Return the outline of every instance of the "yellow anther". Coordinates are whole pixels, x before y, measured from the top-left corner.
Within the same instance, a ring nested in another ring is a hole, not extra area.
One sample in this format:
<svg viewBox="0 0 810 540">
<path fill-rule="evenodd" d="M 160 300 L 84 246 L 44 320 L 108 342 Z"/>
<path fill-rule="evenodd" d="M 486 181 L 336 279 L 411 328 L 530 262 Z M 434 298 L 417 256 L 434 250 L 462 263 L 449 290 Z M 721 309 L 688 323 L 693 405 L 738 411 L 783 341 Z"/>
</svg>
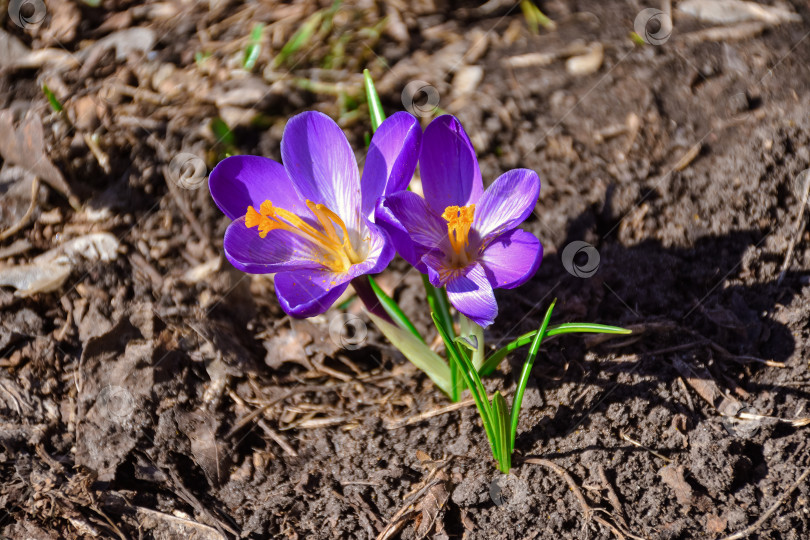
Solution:
<svg viewBox="0 0 810 540">
<path fill-rule="evenodd" d="M 274 214 L 274 207 L 271 201 L 265 200 L 260 206 L 260 213 L 265 216 L 272 217 Z"/>
<path fill-rule="evenodd" d="M 324 205 L 307 200 L 306 204 L 320 225 L 320 230 L 300 217 L 287 210 L 275 207 L 270 200 L 265 200 L 258 211 L 252 206 L 248 207 L 245 218 L 245 225 L 249 228 L 258 226 L 259 234 L 263 239 L 272 230 L 285 230 L 307 240 L 319 248 L 320 256 L 315 262 L 327 267 L 336 272 L 345 272 L 351 265 L 362 261 L 352 246 L 350 236 L 341 218 Z"/>
<path fill-rule="evenodd" d="M 466 250 L 468 246 L 469 238 L 469 232 L 473 222 L 475 207 L 475 203 L 464 207 L 454 206 L 447 206 L 442 216 L 448 224 L 448 238 L 453 249 L 456 255 L 460 255 L 464 254 L 466 259 Z"/>
<path fill-rule="evenodd" d="M 265 218 L 251 206 L 249 206 L 245 218 L 245 223 L 248 228 L 254 227 L 260 224 Z"/>
</svg>

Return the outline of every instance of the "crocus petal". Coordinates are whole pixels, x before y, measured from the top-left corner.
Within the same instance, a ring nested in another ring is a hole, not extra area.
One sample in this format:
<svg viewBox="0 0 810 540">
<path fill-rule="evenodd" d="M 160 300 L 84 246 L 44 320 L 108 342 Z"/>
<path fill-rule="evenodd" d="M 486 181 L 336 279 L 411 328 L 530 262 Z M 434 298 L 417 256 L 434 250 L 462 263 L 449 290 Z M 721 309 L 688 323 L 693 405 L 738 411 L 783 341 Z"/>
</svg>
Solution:
<svg viewBox="0 0 810 540">
<path fill-rule="evenodd" d="M 373 223 L 366 221 L 368 235 L 367 239 L 369 251 L 365 260 L 352 266 L 347 272 L 335 273 L 325 268 L 300 270 L 276 274 L 275 280 L 276 293 L 280 303 L 285 312 L 294 317 L 301 318 L 310 317 L 325 312 L 345 290 L 352 279 L 365 274 L 379 273 L 386 268 L 395 253 L 385 233 Z"/>
<path fill-rule="evenodd" d="M 383 122 L 376 131 L 371 140 L 361 179 L 362 193 L 362 210 L 364 216 L 370 217 L 380 196 L 405 190 L 413 175 L 417 163 L 421 134 L 421 129 L 416 119 L 406 112 L 397 112 Z"/>
<path fill-rule="evenodd" d="M 245 225 L 245 218 L 241 217 L 231 223 L 226 231 L 224 239 L 224 249 L 226 257 L 234 267 L 242 271 L 255 274 L 271 273 L 296 270 L 306 268 L 317 268 L 322 265 L 317 261 L 321 259 L 318 247 L 295 234 L 282 230 L 274 230 L 269 232 L 265 238 L 261 238 L 256 227 L 248 229 Z"/>
<path fill-rule="evenodd" d="M 464 206 L 478 202 L 483 190 L 481 175 L 475 151 L 466 133 L 458 120 L 451 115 L 443 115 L 432 121 L 426 129 L 422 139 L 420 155 L 420 170 L 423 192 L 430 207 L 439 215 L 449 206 Z"/>
<path fill-rule="evenodd" d="M 446 222 L 431 210 L 424 199 L 412 192 L 402 191 L 386 197 L 381 203 L 377 218 L 380 222 L 388 225 L 386 228 L 395 244 L 398 252 L 412 264 L 416 266 L 424 253 L 432 249 L 442 249 L 447 243 L 448 235 Z M 398 229 L 402 234 L 394 234 Z"/>
<path fill-rule="evenodd" d="M 424 252 L 424 248 L 414 243 L 410 235 L 385 204 L 386 198 L 382 198 L 378 200 L 377 207 L 375 211 L 375 222 L 379 226 L 387 233 L 397 253 L 421 273 L 428 273 L 420 259 Z"/>
<path fill-rule="evenodd" d="M 308 214 L 284 168 L 280 163 L 265 157 L 246 155 L 227 157 L 217 165 L 211 173 L 209 179 L 209 188 L 213 199 L 222 212 L 233 221 L 246 213 L 248 205 L 258 209 L 263 201 L 270 199 L 275 206 L 289 210 L 300 215 L 302 211 Z"/>
<path fill-rule="evenodd" d="M 496 288 L 514 288 L 520 286 L 535 274 L 542 260 L 543 248 L 539 241 L 533 234 L 519 229 L 515 229 L 500 236 L 490 243 L 478 259 L 485 269 L 489 282 Z"/>
<path fill-rule="evenodd" d="M 348 287 L 349 279 L 345 273 L 341 276 L 346 281 L 338 282 L 333 273 L 325 269 L 303 270 L 292 272 L 285 272 L 277 274 L 274 279 L 276 294 L 283 310 L 288 314 L 296 318 L 303 318 L 310 317 L 326 312 Z"/>
<path fill-rule="evenodd" d="M 468 266 L 466 275 L 461 275 L 450 280 L 446 286 L 449 301 L 458 311 L 480 326 L 486 327 L 493 323 L 498 311 L 498 307 L 495 299 L 494 292 L 483 267 L 478 262 Z"/>
<path fill-rule="evenodd" d="M 534 208 L 539 195 L 540 185 L 540 179 L 534 171 L 526 169 L 514 169 L 503 174 L 492 183 L 482 195 L 476 206 L 473 227 L 484 242 L 488 239 L 507 231 L 514 229 L 527 218 Z"/>
<path fill-rule="evenodd" d="M 361 202 L 359 176 L 355 157 L 343 132 L 333 120 L 321 112 L 309 111 L 295 116 L 288 121 L 283 134 L 281 144 L 282 161 L 289 177 L 302 198 L 325 205 L 339 216 L 350 231 L 356 232 L 360 231 L 360 206 Z"/>
<path fill-rule="evenodd" d="M 368 250 L 365 260 L 352 266 L 348 272 L 350 279 L 365 274 L 374 274 L 382 272 L 388 265 L 395 255 L 395 249 L 385 231 L 379 226 L 364 218 L 365 224 L 366 235 L 363 239 Z"/>
<path fill-rule="evenodd" d="M 455 269 L 449 266 L 444 252 L 440 250 L 432 250 L 427 252 L 422 256 L 421 261 L 422 265 L 425 269 L 424 273 L 427 275 L 431 284 L 438 288 L 444 287 L 453 276 L 463 273 L 463 270 Z"/>
</svg>

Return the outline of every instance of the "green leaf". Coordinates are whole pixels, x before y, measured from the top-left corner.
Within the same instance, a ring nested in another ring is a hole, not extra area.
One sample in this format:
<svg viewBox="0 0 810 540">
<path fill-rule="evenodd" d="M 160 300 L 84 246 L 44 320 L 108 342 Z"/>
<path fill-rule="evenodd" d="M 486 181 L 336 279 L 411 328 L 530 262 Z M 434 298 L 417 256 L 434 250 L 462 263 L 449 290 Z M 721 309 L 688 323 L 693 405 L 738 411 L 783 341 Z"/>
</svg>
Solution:
<svg viewBox="0 0 810 540">
<path fill-rule="evenodd" d="M 235 136 L 229 127 L 223 119 L 217 117 L 210 120 L 210 126 L 212 131 L 217 139 L 217 142 L 221 143 L 225 146 L 234 146 L 236 141 Z"/>
<path fill-rule="evenodd" d="M 363 69 L 364 80 L 364 84 L 369 110 L 369 114 L 371 119 L 372 131 L 373 133 L 386 118 L 377 92 L 371 75 L 368 69 Z"/>
<path fill-rule="evenodd" d="M 593 323 L 564 323 L 558 325 L 552 326 L 547 329 L 544 339 L 570 333 L 593 333 L 616 334 L 631 334 L 632 331 L 624 328 Z M 480 376 L 488 376 L 493 373 L 503 359 L 511 352 L 516 349 L 532 342 L 537 331 L 535 330 L 522 335 L 498 350 L 485 360 L 483 365 L 479 370 Z"/>
<path fill-rule="evenodd" d="M 456 335 L 452 319 L 449 308 L 449 301 L 444 288 L 437 288 L 431 284 L 427 276 L 423 274 L 422 278 L 425 289 L 426 297 L 432 313 L 439 321 L 445 333 L 455 341 Z M 460 373 L 461 367 L 457 364 L 452 356 L 448 354 L 448 361 L 452 375 L 453 387 L 453 394 L 450 395 L 452 401 L 457 402 L 464 388 L 464 384 Z M 461 355 L 466 351 L 462 350 Z"/>
<path fill-rule="evenodd" d="M 473 334 L 467 335 L 461 335 L 455 338 L 456 343 L 465 347 L 472 352 L 478 351 L 479 347 L 478 337 Z"/>
<path fill-rule="evenodd" d="M 456 336 L 452 318 L 449 308 L 449 301 L 444 288 L 437 288 L 430 283 L 428 276 L 422 274 L 422 278 L 428 302 L 431 310 L 439 319 L 443 327 L 448 335 L 455 338 Z"/>
<path fill-rule="evenodd" d="M 324 16 L 323 11 L 318 11 L 310 16 L 299 28 L 282 48 L 278 55 L 272 61 L 272 67 L 276 68 L 286 62 L 289 58 L 310 41 L 323 20 Z"/>
<path fill-rule="evenodd" d="M 535 360 L 539 350 L 542 338 L 545 334 L 556 303 L 556 298 L 548 309 L 541 326 L 537 332 L 531 344 L 527 359 L 523 366 L 516 390 L 512 405 L 509 442 L 509 455 L 514 449 L 514 444 L 522 401 L 526 386 Z"/>
<path fill-rule="evenodd" d="M 55 95 L 49 88 L 46 84 L 42 84 L 42 90 L 48 100 L 51 107 L 55 112 L 60 113 L 63 111 L 63 107 L 61 103 Z"/>
<path fill-rule="evenodd" d="M 249 71 L 254 68 L 259 56 L 261 49 L 261 38 L 264 27 L 264 23 L 256 23 L 251 31 L 250 40 L 244 52 L 243 65 L 244 68 Z"/>
<path fill-rule="evenodd" d="M 368 275 L 368 280 L 371 287 L 381 304 L 386 313 L 390 316 L 393 321 L 402 328 L 407 330 L 424 343 L 424 339 L 416 329 L 410 320 L 400 308 L 395 301 L 391 298 L 381 289 L 372 276 Z"/>
<path fill-rule="evenodd" d="M 496 391 L 492 400 L 492 405 L 495 436 L 498 442 L 500 458 L 496 458 L 499 464 L 499 469 L 502 473 L 507 474 L 511 468 L 511 458 L 513 443 L 510 443 L 508 428 L 509 424 L 509 408 L 500 392 Z"/>
<path fill-rule="evenodd" d="M 636 45 L 641 46 L 646 46 L 647 44 L 643 38 L 640 35 L 633 31 L 629 33 L 630 38 Z"/>
<path fill-rule="evenodd" d="M 462 335 L 466 335 L 469 336 L 479 345 L 471 349 L 473 353 L 471 360 L 476 369 L 479 370 L 484 363 L 485 357 L 483 328 L 479 325 L 475 323 L 462 314 L 460 314 L 459 321 Z"/>
<path fill-rule="evenodd" d="M 539 33 L 539 27 L 541 26 L 548 30 L 556 30 L 556 24 L 547 16 L 530 0 L 521 0 L 520 6 L 531 32 L 535 34 Z"/>
<path fill-rule="evenodd" d="M 410 361 L 429 376 L 434 383 L 449 396 L 451 392 L 451 384 L 450 371 L 446 362 L 434 352 L 421 340 L 408 331 L 396 325 L 390 323 L 371 313 L 367 312 L 372 321 L 391 343 Z"/>
<path fill-rule="evenodd" d="M 435 313 L 432 313 L 433 320 L 445 344 L 449 361 L 451 356 L 461 366 L 460 373 L 471 392 L 482 420 L 486 434 L 495 458 L 500 463 L 492 409 L 491 409 L 487 395 L 480 378 L 466 355 L 459 350 L 446 330 L 440 323 Z"/>
<path fill-rule="evenodd" d="M 456 360 L 456 356 L 448 353 L 447 358 L 451 374 L 452 390 L 452 394 L 450 395 L 451 401 L 458 402 L 465 387 L 464 379 L 462 371 L 462 364 Z M 455 343 L 454 346 L 460 357 L 462 355 L 466 358 L 468 358 L 466 349 L 455 347 Z"/>
</svg>

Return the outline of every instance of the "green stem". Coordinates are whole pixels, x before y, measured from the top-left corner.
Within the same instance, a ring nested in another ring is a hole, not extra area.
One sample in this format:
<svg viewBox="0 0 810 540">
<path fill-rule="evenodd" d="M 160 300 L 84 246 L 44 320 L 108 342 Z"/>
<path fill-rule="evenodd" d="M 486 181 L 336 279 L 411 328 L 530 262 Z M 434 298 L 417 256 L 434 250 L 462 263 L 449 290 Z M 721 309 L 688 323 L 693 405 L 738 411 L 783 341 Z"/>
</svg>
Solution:
<svg viewBox="0 0 810 540">
<path fill-rule="evenodd" d="M 470 390 L 480 414 L 486 434 L 496 460 L 500 463 L 500 459 L 493 421 L 493 416 L 486 393 L 480 378 L 470 362 L 464 357 L 462 352 L 458 350 L 457 346 L 441 324 L 435 314 L 432 315 L 436 327 L 444 341 L 448 354 L 448 360 L 452 357 L 453 361 L 464 367 L 460 372 Z"/>
<path fill-rule="evenodd" d="M 371 275 L 368 275 L 368 285 L 376 298 L 376 302 L 370 301 L 367 294 L 363 294 L 365 288 L 361 279 L 356 279 L 351 282 L 369 311 L 373 312 L 378 316 L 391 319 L 390 321 L 407 330 L 412 334 L 424 342 L 424 340 L 410 320 L 400 308 L 397 303 L 382 290 Z M 380 305 L 385 312 L 381 315 L 379 311 Z"/>
<path fill-rule="evenodd" d="M 436 317 L 447 335 L 449 335 L 454 340 L 456 336 L 452 318 L 449 307 L 449 301 L 444 288 L 437 288 L 430 283 L 428 276 L 423 274 L 422 278 L 428 303 L 431 311 Z M 464 387 L 463 380 L 460 373 L 461 367 L 453 360 L 451 355 L 448 354 L 448 363 L 451 371 L 452 391 L 450 397 L 453 402 L 458 402 Z M 465 351 L 459 351 L 463 354 Z"/>
<path fill-rule="evenodd" d="M 421 274 L 429 306 L 432 312 L 436 314 L 447 333 L 453 338 L 457 337 L 453 325 L 452 315 L 450 315 L 449 302 L 444 288 L 439 289 L 431 284 L 427 275 Z"/>
</svg>

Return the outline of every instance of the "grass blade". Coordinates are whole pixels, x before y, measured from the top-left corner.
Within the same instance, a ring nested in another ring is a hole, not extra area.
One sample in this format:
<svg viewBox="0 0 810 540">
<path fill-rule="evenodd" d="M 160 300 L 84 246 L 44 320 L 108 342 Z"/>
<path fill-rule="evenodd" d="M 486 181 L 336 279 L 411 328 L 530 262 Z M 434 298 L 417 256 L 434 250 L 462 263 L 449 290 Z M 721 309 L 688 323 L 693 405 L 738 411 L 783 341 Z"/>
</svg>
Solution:
<svg viewBox="0 0 810 540">
<path fill-rule="evenodd" d="M 433 286 L 426 275 L 422 275 L 423 284 L 425 288 L 426 296 L 431 311 L 439 321 L 446 334 L 455 342 L 456 336 L 452 318 L 449 308 L 449 302 L 445 290 Z M 464 384 L 460 372 L 462 368 L 455 361 L 451 355 L 448 355 L 448 361 L 452 376 L 454 390 L 451 398 L 455 403 L 460 399 L 460 395 L 464 388 Z M 463 354 L 466 351 L 459 351 Z"/>
<path fill-rule="evenodd" d="M 556 29 L 556 24 L 546 15 L 530 0 L 521 0 L 520 5 L 522 11 L 530 30 L 534 34 L 538 34 L 540 26 L 548 30 L 552 31 Z"/>
<path fill-rule="evenodd" d="M 276 68 L 286 62 L 289 58 L 310 41 L 323 20 L 324 14 L 322 11 L 318 11 L 309 17 L 299 28 L 282 48 L 278 55 L 272 60 L 272 67 Z"/>
<path fill-rule="evenodd" d="M 494 420 L 494 429 L 497 442 L 499 456 L 495 456 L 499 465 L 499 469 L 502 473 L 507 474 L 511 468 L 511 463 L 512 445 L 510 442 L 508 430 L 509 422 L 509 408 L 500 392 L 496 391 L 492 400 L 492 408 Z"/>
<path fill-rule="evenodd" d="M 564 323 L 547 328 L 546 336 L 549 337 L 571 333 L 594 333 L 617 334 L 632 334 L 631 330 L 619 327 L 604 325 L 593 323 Z"/>
<path fill-rule="evenodd" d="M 496 458 L 497 460 L 497 451 L 492 412 L 487 395 L 480 378 L 467 358 L 457 347 L 440 323 L 435 313 L 431 313 L 436 327 L 444 341 L 448 356 L 448 361 L 451 357 L 463 368 L 459 371 L 470 390 L 480 414 L 485 431 Z"/>
<path fill-rule="evenodd" d="M 514 444 L 519 416 L 524 392 L 529 379 L 530 373 L 539 350 L 542 338 L 545 334 L 554 308 L 556 303 L 556 298 L 550 306 L 547 311 L 542 324 L 535 336 L 531 344 L 527 359 L 523 366 L 513 401 L 511 413 L 509 444 L 509 455 L 514 449 Z"/>
<path fill-rule="evenodd" d="M 247 47 L 245 48 L 243 60 L 243 66 L 246 70 L 250 71 L 254 68 L 259 56 L 261 49 L 261 40 L 264 27 L 264 23 L 256 23 L 253 27 Z"/>
<path fill-rule="evenodd" d="M 386 118 L 374 83 L 368 68 L 363 70 L 364 80 L 364 84 L 369 110 L 369 114 L 371 119 L 372 131 L 373 133 Z"/>
<path fill-rule="evenodd" d="M 424 339 L 418 332 L 410 320 L 400 308 L 396 302 L 381 289 L 372 276 L 368 275 L 368 281 L 384 310 L 398 326 L 408 331 L 424 343 Z"/>
<path fill-rule="evenodd" d="M 42 84 L 42 90 L 46 97 L 52 109 L 57 113 L 61 113 L 63 110 L 63 106 L 54 93 L 46 84 Z"/>
<path fill-rule="evenodd" d="M 437 386 L 449 396 L 452 390 L 450 372 L 448 365 L 441 357 L 434 352 L 422 341 L 403 328 L 391 323 L 372 313 L 367 311 L 369 317 L 390 342 L 395 347 L 413 364 L 428 375 Z"/>
<path fill-rule="evenodd" d="M 593 323 L 564 323 L 558 325 L 552 326 L 547 329 L 544 339 L 570 333 L 593 333 L 616 334 L 629 334 L 633 331 L 624 328 Z M 489 376 L 498 366 L 503 359 L 511 352 L 516 349 L 526 345 L 532 342 L 538 330 L 535 330 L 522 335 L 498 350 L 487 358 L 483 365 L 479 370 L 480 376 Z"/>
</svg>

